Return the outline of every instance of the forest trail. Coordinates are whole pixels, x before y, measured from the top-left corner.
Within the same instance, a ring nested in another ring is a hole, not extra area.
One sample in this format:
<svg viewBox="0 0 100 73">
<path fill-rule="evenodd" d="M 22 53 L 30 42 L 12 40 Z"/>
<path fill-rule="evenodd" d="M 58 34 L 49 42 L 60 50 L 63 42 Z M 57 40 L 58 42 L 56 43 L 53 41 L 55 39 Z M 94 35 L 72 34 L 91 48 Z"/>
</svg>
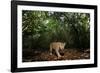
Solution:
<svg viewBox="0 0 100 73">
<path fill-rule="evenodd" d="M 54 51 L 53 55 L 50 55 L 49 51 L 43 51 L 45 52 L 41 51 L 35 51 L 37 50 L 31 51 L 33 50 L 29 51 L 24 51 L 23 54 L 23 62 L 28 62 L 41 61 L 51 61 L 64 60 L 71 60 L 84 59 L 90 59 L 90 49 L 86 49 L 82 51 L 80 51 L 76 49 L 63 49 L 65 50 L 60 52 L 60 54 L 63 56 L 59 58 L 58 59 Z"/>
</svg>

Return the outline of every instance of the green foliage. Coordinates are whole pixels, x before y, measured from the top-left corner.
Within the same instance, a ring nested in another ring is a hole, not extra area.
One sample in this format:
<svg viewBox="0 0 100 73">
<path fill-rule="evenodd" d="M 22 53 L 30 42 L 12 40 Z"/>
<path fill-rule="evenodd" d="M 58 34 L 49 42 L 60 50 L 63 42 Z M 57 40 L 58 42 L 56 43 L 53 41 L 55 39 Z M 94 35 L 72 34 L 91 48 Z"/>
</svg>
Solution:
<svg viewBox="0 0 100 73">
<path fill-rule="evenodd" d="M 82 13 L 66 12 L 56 12 L 40 11 L 29 11 L 25 10 L 23 11 L 22 12 L 22 25 L 23 41 L 23 48 L 34 48 L 32 49 L 45 48 L 43 49 L 49 48 L 50 41 L 51 42 L 57 41 L 66 42 L 66 48 L 89 48 L 90 46 L 90 15 L 87 13 Z"/>
</svg>

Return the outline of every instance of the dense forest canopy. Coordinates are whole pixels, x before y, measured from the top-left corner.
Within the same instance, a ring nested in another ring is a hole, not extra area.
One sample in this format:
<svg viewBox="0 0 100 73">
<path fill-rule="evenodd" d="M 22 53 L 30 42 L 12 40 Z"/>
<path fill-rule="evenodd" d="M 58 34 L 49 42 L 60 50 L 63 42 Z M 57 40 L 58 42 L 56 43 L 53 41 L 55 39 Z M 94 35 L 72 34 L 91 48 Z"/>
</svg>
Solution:
<svg viewBox="0 0 100 73">
<path fill-rule="evenodd" d="M 26 49 L 28 48 L 33 49 L 39 49 L 37 48 L 45 49 L 49 49 L 49 47 L 50 43 L 56 41 L 65 42 L 66 44 L 65 48 L 90 48 L 90 14 L 88 13 L 83 13 L 67 12 L 61 12 L 45 11 L 35 11 L 23 10 L 22 13 L 22 30 L 23 38 L 22 36 L 23 40 L 23 48 Z"/>
</svg>

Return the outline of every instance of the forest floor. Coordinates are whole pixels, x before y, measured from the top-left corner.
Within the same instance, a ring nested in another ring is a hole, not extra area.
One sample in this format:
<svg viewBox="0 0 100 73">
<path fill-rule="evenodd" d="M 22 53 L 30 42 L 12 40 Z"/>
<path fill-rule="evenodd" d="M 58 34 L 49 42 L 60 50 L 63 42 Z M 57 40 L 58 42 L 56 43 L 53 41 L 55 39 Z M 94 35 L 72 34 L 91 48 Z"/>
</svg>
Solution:
<svg viewBox="0 0 100 73">
<path fill-rule="evenodd" d="M 23 53 L 23 60 L 21 61 L 25 62 L 29 62 L 40 61 L 51 61 L 64 60 L 71 60 L 84 59 L 90 59 L 90 49 L 86 49 L 82 51 L 80 51 L 76 49 L 64 49 L 64 50 L 60 52 L 60 53 L 62 57 L 58 58 L 57 59 L 57 55 L 56 55 L 54 51 L 53 54 L 54 55 L 50 55 L 49 51 L 45 51 L 33 50 L 24 50 Z"/>
</svg>

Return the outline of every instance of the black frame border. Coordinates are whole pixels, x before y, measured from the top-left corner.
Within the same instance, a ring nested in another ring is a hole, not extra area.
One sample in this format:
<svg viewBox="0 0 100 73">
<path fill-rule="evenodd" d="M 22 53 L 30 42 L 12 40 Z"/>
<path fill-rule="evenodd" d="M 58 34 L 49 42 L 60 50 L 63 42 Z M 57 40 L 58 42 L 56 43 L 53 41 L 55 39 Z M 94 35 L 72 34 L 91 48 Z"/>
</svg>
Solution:
<svg viewBox="0 0 100 73">
<path fill-rule="evenodd" d="M 97 67 L 97 6 L 95 5 L 87 5 L 75 4 L 71 4 L 57 3 L 40 2 L 26 1 L 11 1 L 11 72 L 19 72 L 32 71 L 36 71 L 51 70 L 66 69 L 82 68 L 84 68 Z M 94 9 L 94 49 L 95 47 L 94 54 L 94 64 L 87 64 L 73 65 L 69 65 L 55 66 L 37 67 L 20 68 L 17 68 L 17 7 L 18 5 L 22 5 L 35 6 L 41 6 L 52 7 L 56 7 L 69 8 L 73 8 L 88 9 Z"/>
</svg>

